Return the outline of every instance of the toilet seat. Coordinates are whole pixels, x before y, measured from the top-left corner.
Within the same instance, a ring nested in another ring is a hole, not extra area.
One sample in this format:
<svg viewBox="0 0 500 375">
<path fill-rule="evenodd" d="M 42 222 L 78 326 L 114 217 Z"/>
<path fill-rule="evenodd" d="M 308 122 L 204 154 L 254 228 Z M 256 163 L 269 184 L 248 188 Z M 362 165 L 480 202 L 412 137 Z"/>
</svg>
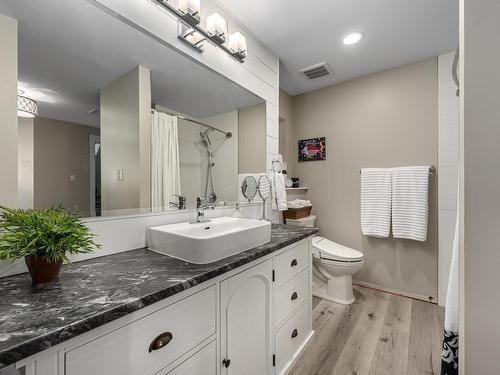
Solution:
<svg viewBox="0 0 500 375">
<path fill-rule="evenodd" d="M 347 263 L 353 263 L 362 262 L 364 258 L 363 254 L 359 251 L 339 244 L 320 236 L 317 236 L 312 239 L 312 244 L 315 249 L 319 252 L 319 258 L 323 260 Z"/>
</svg>

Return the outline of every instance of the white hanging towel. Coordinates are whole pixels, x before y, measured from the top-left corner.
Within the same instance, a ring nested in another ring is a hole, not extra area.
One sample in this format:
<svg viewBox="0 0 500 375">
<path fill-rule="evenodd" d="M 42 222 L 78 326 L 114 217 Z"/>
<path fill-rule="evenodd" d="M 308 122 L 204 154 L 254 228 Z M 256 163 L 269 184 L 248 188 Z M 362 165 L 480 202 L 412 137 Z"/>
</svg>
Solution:
<svg viewBox="0 0 500 375">
<path fill-rule="evenodd" d="M 277 211 L 285 211 L 288 209 L 287 198 L 285 187 L 285 182 L 283 174 L 279 172 L 270 171 L 268 175 L 271 182 L 271 204 L 272 210 Z"/>
<path fill-rule="evenodd" d="M 394 238 L 409 239 L 425 242 L 427 238 L 428 221 L 429 172 L 431 166 L 414 166 L 412 167 L 405 167 L 393 168 L 392 175 L 393 186 L 392 199 L 392 229 Z"/>
<path fill-rule="evenodd" d="M 390 232 L 391 216 L 391 182 L 392 174 L 390 168 L 363 168 L 361 171 L 361 227 L 363 235 L 385 238 L 389 236 Z"/>
</svg>

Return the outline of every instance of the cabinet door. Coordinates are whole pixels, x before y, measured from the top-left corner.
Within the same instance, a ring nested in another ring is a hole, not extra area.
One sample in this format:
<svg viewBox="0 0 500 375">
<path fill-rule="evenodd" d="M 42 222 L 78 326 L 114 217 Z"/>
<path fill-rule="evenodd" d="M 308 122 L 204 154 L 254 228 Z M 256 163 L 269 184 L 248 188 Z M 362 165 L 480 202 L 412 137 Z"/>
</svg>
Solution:
<svg viewBox="0 0 500 375">
<path fill-rule="evenodd" d="M 272 260 L 269 260 L 221 282 L 221 363 L 222 375 L 262 375 L 271 374 L 275 371 L 272 362 L 273 343 L 271 334 L 273 325 L 272 318 Z"/>
</svg>

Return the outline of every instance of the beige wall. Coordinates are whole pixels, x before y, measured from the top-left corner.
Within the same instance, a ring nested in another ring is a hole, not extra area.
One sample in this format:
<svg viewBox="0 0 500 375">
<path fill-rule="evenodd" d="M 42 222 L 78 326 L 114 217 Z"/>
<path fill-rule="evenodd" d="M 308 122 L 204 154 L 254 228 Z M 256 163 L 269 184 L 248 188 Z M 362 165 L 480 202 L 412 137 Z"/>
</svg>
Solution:
<svg viewBox="0 0 500 375">
<path fill-rule="evenodd" d="M 360 169 L 364 167 L 389 167 L 393 166 L 437 164 L 437 58 L 357 79 L 298 96 L 293 98 L 293 125 L 296 139 L 327 136 L 327 161 L 294 163 L 294 171 L 309 188 L 308 197 L 313 203 L 313 213 L 318 214 L 317 222 L 322 234 L 334 241 L 361 250 L 365 256 L 365 267 L 354 277 L 360 281 L 408 293 L 437 298 L 437 177 L 431 178 L 430 217 L 428 240 L 424 243 L 408 240 L 380 239 L 362 236 L 360 229 Z"/>
<path fill-rule="evenodd" d="M 102 204 L 103 216 L 113 214 L 123 214 L 147 211 L 150 206 L 150 165 L 149 161 L 150 155 L 150 138 L 149 134 L 151 110 L 151 86 L 149 69 L 138 66 L 132 70 L 109 84 L 101 90 L 100 100 L 101 120 L 101 168 Z M 123 180 L 117 180 L 117 169 L 123 169 Z"/>
<path fill-rule="evenodd" d="M 262 103 L 248 108 L 239 109 L 238 121 L 239 125 L 239 138 L 238 142 L 239 162 L 239 173 L 263 173 L 266 169 L 266 103 Z"/>
<path fill-rule="evenodd" d="M 34 119 L 32 118 L 19 117 L 18 120 L 18 203 L 17 207 L 22 208 L 34 208 Z"/>
<path fill-rule="evenodd" d="M 1 134 L 0 141 L 0 174 L 1 178 L 0 189 L 0 204 L 13 207 L 17 207 L 18 177 L 18 130 L 17 107 L 17 83 L 18 77 L 17 46 L 17 21 L 13 19 L 0 14 L 0 123 Z"/>
<path fill-rule="evenodd" d="M 461 273 L 462 292 L 460 297 L 462 319 L 460 339 L 460 359 L 466 363 L 460 367 L 460 374 L 500 374 L 500 364 L 498 360 L 500 329 L 499 315 L 500 307 L 498 292 L 500 281 L 499 267 L 500 263 L 500 176 L 499 172 L 500 154 L 500 115 L 499 94 L 500 86 L 498 37 L 500 32 L 500 2 L 488 0 L 462 0 L 461 19 L 461 97 L 462 165 L 463 169 L 461 191 L 462 204 L 460 213 L 462 217 L 461 233 L 462 243 Z"/>
<path fill-rule="evenodd" d="M 90 210 L 90 167 L 89 134 L 99 135 L 99 129 L 77 124 L 40 117 L 36 117 L 34 125 L 34 207 L 48 207 L 61 205 L 69 210 L 77 208 L 83 217 L 89 216 Z M 74 175 L 74 181 L 70 181 L 70 175 Z"/>
</svg>

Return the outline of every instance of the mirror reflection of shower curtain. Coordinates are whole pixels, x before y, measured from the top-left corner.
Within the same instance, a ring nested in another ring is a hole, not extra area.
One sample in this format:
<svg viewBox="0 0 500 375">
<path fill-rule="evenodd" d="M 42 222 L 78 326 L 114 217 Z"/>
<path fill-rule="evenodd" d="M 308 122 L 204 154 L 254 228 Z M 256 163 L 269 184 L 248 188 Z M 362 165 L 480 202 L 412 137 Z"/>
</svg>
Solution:
<svg viewBox="0 0 500 375">
<path fill-rule="evenodd" d="M 160 212 L 169 208 L 170 201 L 173 201 L 173 194 L 181 195 L 180 183 L 179 148 L 177 117 L 168 115 L 162 112 L 154 111 L 152 116 L 151 131 L 151 206 L 153 212 Z"/>
</svg>

